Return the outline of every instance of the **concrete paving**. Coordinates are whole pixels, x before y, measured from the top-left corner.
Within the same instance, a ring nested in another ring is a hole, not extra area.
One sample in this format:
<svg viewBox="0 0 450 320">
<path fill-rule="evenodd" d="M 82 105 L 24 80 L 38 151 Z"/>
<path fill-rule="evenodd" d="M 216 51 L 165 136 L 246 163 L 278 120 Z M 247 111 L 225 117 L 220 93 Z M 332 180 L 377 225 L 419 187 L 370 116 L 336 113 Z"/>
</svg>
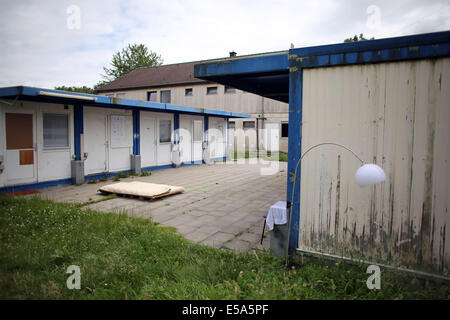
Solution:
<svg viewBox="0 0 450 320">
<path fill-rule="evenodd" d="M 263 215 L 267 213 L 271 205 L 286 198 L 287 165 L 283 162 L 259 162 L 255 159 L 226 163 L 216 163 L 212 165 L 197 165 L 153 171 L 150 176 L 120 179 L 121 182 L 138 181 L 184 186 L 186 192 L 151 202 L 147 201 L 120 197 L 84 206 L 83 209 L 91 209 L 104 212 L 122 213 L 136 217 L 147 218 L 161 225 L 175 227 L 179 233 L 189 240 L 197 243 L 240 252 L 245 252 L 255 249 L 269 249 L 268 227 L 267 226 L 262 246 L 260 242 L 264 221 Z M 59 186 L 41 190 L 41 197 L 64 202 L 84 202 L 102 199 L 104 196 L 97 192 L 99 186 L 114 183 L 110 178 L 108 181 L 91 184 Z"/>
</svg>

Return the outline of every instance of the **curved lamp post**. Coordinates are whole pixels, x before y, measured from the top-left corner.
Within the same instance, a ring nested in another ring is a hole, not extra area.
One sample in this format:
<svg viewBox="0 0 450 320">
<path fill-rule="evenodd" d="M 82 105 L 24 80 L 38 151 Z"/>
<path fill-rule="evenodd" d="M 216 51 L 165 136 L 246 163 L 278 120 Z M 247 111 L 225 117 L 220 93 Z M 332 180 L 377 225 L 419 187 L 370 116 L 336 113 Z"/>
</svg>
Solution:
<svg viewBox="0 0 450 320">
<path fill-rule="evenodd" d="M 311 150 L 323 145 L 332 145 L 340 147 L 345 149 L 351 153 L 360 161 L 362 165 L 356 172 L 355 177 L 356 182 L 360 187 L 364 187 L 368 186 L 373 185 L 380 182 L 385 181 L 386 177 L 384 170 L 379 166 L 375 164 L 366 164 L 355 152 L 348 148 L 340 144 L 336 143 L 329 142 L 325 142 L 314 145 L 305 151 L 297 162 L 294 173 L 294 178 L 292 186 L 292 193 L 291 200 L 289 208 L 288 225 L 288 234 L 286 248 L 286 256 L 285 265 L 288 266 L 288 259 L 289 255 L 288 252 L 290 240 L 291 228 L 291 219 L 292 207 L 294 199 L 296 178 L 297 178 L 297 171 L 300 163 L 304 156 L 311 151 Z"/>
</svg>

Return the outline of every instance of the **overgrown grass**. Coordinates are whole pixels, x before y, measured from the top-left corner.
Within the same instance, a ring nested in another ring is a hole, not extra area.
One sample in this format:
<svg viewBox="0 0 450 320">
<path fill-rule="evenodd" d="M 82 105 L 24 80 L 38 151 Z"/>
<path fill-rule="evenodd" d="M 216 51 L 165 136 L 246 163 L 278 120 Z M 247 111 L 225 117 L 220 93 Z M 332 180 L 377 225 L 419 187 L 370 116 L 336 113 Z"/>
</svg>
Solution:
<svg viewBox="0 0 450 320">
<path fill-rule="evenodd" d="M 313 260 L 306 260 L 300 268 L 286 270 L 281 260 L 265 252 L 238 254 L 192 243 L 175 233 L 173 228 L 160 227 L 148 220 L 133 218 L 122 215 L 101 213 L 88 210 L 81 210 L 77 206 L 36 199 L 22 199 L 11 197 L 0 197 L 0 299 L 15 299 L 372 299 L 449 298 L 449 286 L 437 283 L 423 282 L 411 277 L 383 271 L 381 290 L 373 291 L 367 289 L 365 267 L 350 266 L 343 264 L 326 264 Z M 70 265 L 78 265 L 81 270 L 81 290 L 67 290 L 66 282 L 69 275 L 65 272 Z"/>
</svg>

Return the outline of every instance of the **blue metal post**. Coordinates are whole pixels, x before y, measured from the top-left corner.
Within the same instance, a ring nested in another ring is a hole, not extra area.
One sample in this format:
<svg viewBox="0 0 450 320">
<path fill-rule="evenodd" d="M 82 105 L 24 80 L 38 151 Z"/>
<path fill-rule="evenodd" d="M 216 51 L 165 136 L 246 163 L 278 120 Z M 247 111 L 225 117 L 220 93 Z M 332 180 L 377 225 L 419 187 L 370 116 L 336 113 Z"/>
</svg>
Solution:
<svg viewBox="0 0 450 320">
<path fill-rule="evenodd" d="M 294 185 L 295 168 L 301 156 L 302 148 L 301 149 L 302 135 L 301 131 L 302 115 L 302 90 L 303 72 L 302 68 L 294 68 L 290 71 L 289 78 L 289 138 L 288 153 L 289 157 L 288 162 L 287 201 L 291 206 L 290 238 L 288 251 L 290 255 L 295 251 L 298 246 L 299 234 L 300 202 L 300 190 L 301 168 L 301 163 L 298 167 Z M 290 203 L 292 199 L 294 193 L 293 203 Z"/>
<path fill-rule="evenodd" d="M 133 109 L 132 111 L 133 125 L 133 154 L 136 155 L 140 155 L 140 113 L 139 109 Z"/>
<path fill-rule="evenodd" d="M 179 113 L 174 113 L 174 134 L 175 132 L 174 140 L 174 144 L 176 144 L 178 145 L 180 141 L 179 140 L 179 130 L 180 122 Z"/>
<path fill-rule="evenodd" d="M 84 131 L 83 116 L 83 105 L 79 104 L 75 104 L 74 107 L 74 142 L 75 160 L 81 160 L 81 133 L 82 135 Z"/>
</svg>

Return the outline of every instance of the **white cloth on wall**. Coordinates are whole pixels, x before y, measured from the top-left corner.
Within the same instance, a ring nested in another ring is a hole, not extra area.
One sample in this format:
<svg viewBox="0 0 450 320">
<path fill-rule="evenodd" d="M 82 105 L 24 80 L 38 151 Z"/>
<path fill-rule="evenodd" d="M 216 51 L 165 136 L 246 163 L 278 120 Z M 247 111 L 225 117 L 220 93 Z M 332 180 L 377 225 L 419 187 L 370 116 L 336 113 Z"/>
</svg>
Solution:
<svg viewBox="0 0 450 320">
<path fill-rule="evenodd" d="M 286 205 L 286 201 L 278 201 L 278 202 L 271 206 L 268 213 L 266 218 L 266 222 L 270 230 L 273 230 L 274 226 L 274 224 L 286 224 L 287 222 Z"/>
</svg>

